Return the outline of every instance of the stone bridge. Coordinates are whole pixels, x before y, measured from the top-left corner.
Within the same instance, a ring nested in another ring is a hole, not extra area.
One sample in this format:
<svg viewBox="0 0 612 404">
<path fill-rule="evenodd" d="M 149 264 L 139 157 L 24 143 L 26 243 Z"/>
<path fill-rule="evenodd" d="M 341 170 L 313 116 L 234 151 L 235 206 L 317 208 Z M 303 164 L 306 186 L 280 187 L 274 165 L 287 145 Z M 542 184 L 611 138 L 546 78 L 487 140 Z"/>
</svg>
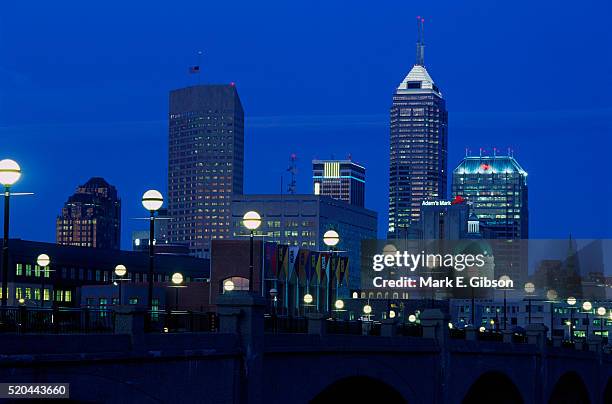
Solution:
<svg viewBox="0 0 612 404">
<path fill-rule="evenodd" d="M 395 326 L 391 321 L 384 323 L 381 336 L 333 335 L 326 333 L 324 317 L 314 315 L 309 318 L 308 334 L 266 334 L 263 327 L 264 302 L 249 294 L 235 293 L 222 296 L 219 303 L 220 333 L 143 333 L 144 314 L 137 312 L 117 312 L 115 334 L 49 335 L 0 334 L 0 382 L 69 382 L 71 400 L 87 402 L 149 403 L 168 402 L 256 403 L 351 402 L 394 403 L 612 403 L 612 356 L 599 340 L 572 349 L 546 342 L 546 327 L 535 324 L 528 329 L 527 343 L 513 343 L 510 335 L 504 335 L 504 342 L 478 341 L 469 329 L 465 339 L 450 338 L 444 315 L 436 310 L 425 311 L 421 317 L 423 337 L 394 336 Z"/>
</svg>

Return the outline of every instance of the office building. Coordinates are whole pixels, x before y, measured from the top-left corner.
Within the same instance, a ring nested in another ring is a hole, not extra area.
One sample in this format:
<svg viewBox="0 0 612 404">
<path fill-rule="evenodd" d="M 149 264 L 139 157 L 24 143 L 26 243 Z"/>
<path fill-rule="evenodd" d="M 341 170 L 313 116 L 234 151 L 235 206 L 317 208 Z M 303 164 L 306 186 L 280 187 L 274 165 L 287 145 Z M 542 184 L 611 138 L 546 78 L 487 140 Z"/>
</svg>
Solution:
<svg viewBox="0 0 612 404">
<path fill-rule="evenodd" d="M 168 234 L 170 242 L 176 244 L 187 244 L 192 254 L 202 257 L 209 257 L 211 240 L 230 237 L 230 207 L 232 195 L 243 193 L 244 133 L 244 114 L 238 93 L 234 84 L 227 85 L 200 85 L 175 90 L 170 93 L 169 124 L 168 212 L 171 218 Z"/>
<path fill-rule="evenodd" d="M 56 244 L 111 249 L 120 249 L 121 217 L 121 202 L 118 196 L 116 188 L 100 177 L 93 177 L 84 184 L 78 187 L 75 193 L 69 197 L 56 221 Z"/>
<path fill-rule="evenodd" d="M 361 240 L 377 239 L 377 213 L 373 211 L 324 196 L 292 194 L 294 195 L 249 195 L 235 196 L 232 202 L 232 237 L 240 238 L 248 234 L 242 223 L 242 218 L 245 212 L 253 210 L 258 212 L 262 218 L 262 224 L 256 234 L 265 235 L 265 240 L 312 250 L 329 250 L 323 242 L 323 234 L 330 229 L 336 230 L 340 236 L 340 241 L 336 248 L 342 251 L 349 257 L 349 288 L 359 288 L 360 268 Z"/>
<path fill-rule="evenodd" d="M 453 196 L 463 198 L 471 204 L 471 211 L 478 217 L 484 238 L 490 239 L 509 240 L 505 243 L 496 243 L 495 271 L 497 275 L 507 275 L 516 280 L 524 279 L 528 272 L 527 263 L 527 243 L 519 240 L 528 238 L 528 198 L 527 173 L 512 156 L 499 156 L 495 154 L 491 156 L 466 156 L 453 172 L 452 187 Z"/>
<path fill-rule="evenodd" d="M 479 219 L 472 213 L 470 213 L 470 205 L 460 198 L 456 198 L 451 201 L 443 200 L 423 201 L 421 211 L 420 232 L 421 230 L 420 238 L 427 240 L 457 240 L 469 238 L 480 238 L 480 232 Z"/>
<path fill-rule="evenodd" d="M 419 19 L 419 37 L 417 43 L 417 54 L 416 63 L 395 91 L 390 112 L 390 149 L 388 238 L 408 238 L 412 227 L 418 227 L 422 202 L 429 199 L 443 199 L 447 197 L 448 118 L 445 101 L 440 90 L 429 74 L 424 64 L 424 45 L 422 35 L 422 21 Z"/>
<path fill-rule="evenodd" d="M 79 307 L 81 296 L 81 289 L 83 285 L 112 286 L 114 278 L 114 268 L 120 263 L 127 268 L 126 282 L 135 284 L 148 283 L 149 261 L 148 253 L 70 246 L 16 239 L 11 239 L 9 252 L 8 305 L 15 305 L 20 299 L 24 299 L 23 305 L 41 307 L 41 289 L 44 294 L 45 307 L 50 307 L 53 300 L 55 306 Z M 155 264 L 154 283 L 160 284 L 169 282 L 171 275 L 176 272 L 181 272 L 187 282 L 198 279 L 208 278 L 210 265 L 209 260 L 183 255 L 171 255 L 161 254 L 155 256 Z M 37 257 L 42 253 L 47 254 L 51 261 L 45 272 L 37 264 Z"/>
<path fill-rule="evenodd" d="M 341 200 L 353 205 L 364 207 L 365 203 L 365 168 L 351 160 L 313 160 L 313 191 L 314 195 L 319 195 L 328 196 L 334 199 Z"/>
<path fill-rule="evenodd" d="M 501 239 L 528 239 L 528 200 L 527 173 L 512 156 L 494 156 L 466 156 L 453 172 L 452 193 L 465 199 L 471 203 L 472 210 L 480 220 L 488 238 Z"/>
</svg>

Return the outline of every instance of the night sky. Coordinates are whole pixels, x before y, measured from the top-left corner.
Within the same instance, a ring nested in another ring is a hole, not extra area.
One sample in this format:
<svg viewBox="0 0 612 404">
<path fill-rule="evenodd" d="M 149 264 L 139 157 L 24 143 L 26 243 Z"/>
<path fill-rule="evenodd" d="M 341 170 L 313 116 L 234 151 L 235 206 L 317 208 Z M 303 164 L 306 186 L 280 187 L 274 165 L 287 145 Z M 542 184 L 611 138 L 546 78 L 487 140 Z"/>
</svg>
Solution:
<svg viewBox="0 0 612 404">
<path fill-rule="evenodd" d="M 298 153 L 298 192 L 311 192 L 311 158 L 345 157 L 349 154 L 367 168 L 366 206 L 379 212 L 380 236 L 386 228 L 388 173 L 388 114 L 392 93 L 414 63 L 415 21 L 417 14 L 426 18 L 426 66 L 445 96 L 449 112 L 450 171 L 456 166 L 468 147 L 476 154 L 480 148 L 514 149 L 514 155 L 529 174 L 531 238 L 612 237 L 612 187 L 609 174 L 612 127 L 612 36 L 609 24 L 612 6 L 604 1 L 438 1 L 434 2 L 382 1 L 215 1 L 50 1 L 4 2 L 0 16 L 0 157 L 17 159 L 25 173 L 14 191 L 33 191 L 37 195 L 13 200 L 12 236 L 54 242 L 56 217 L 67 197 L 91 176 L 102 176 L 118 188 L 123 204 L 122 246 L 129 248 L 131 232 L 144 224 L 131 218 L 144 216 L 139 197 L 151 186 L 166 192 L 167 152 L 167 109 L 169 89 L 199 83 L 236 83 L 246 113 L 245 189 L 246 193 L 277 193 L 292 152 Z M 203 50 L 201 76 L 188 75 L 188 66 L 198 64 L 197 51 Z"/>
</svg>

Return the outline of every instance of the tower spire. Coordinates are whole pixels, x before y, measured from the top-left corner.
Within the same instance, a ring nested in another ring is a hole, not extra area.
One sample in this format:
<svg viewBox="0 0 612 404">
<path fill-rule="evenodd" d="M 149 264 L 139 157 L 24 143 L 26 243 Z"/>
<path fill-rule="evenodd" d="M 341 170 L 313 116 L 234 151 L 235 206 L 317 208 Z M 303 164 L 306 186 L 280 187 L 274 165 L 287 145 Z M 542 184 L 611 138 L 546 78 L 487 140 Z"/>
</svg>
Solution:
<svg viewBox="0 0 612 404">
<path fill-rule="evenodd" d="M 417 16 L 417 33 L 416 56 L 416 60 L 415 64 L 417 65 L 424 66 L 424 46 L 425 48 L 424 41 L 424 20 L 421 16 Z"/>
</svg>

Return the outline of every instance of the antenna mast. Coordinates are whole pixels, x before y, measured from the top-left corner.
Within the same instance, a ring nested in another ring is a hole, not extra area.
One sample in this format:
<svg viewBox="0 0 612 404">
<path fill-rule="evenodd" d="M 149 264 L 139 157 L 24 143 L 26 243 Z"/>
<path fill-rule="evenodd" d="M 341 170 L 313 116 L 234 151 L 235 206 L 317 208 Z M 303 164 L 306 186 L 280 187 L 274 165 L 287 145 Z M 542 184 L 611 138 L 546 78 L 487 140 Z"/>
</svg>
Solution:
<svg viewBox="0 0 612 404">
<path fill-rule="evenodd" d="M 296 192 L 296 181 L 297 167 L 296 163 L 297 159 L 297 155 L 293 152 L 290 157 L 290 164 L 287 170 L 290 173 L 291 177 L 291 182 L 289 183 L 288 190 L 288 194 L 295 194 Z"/>
</svg>

